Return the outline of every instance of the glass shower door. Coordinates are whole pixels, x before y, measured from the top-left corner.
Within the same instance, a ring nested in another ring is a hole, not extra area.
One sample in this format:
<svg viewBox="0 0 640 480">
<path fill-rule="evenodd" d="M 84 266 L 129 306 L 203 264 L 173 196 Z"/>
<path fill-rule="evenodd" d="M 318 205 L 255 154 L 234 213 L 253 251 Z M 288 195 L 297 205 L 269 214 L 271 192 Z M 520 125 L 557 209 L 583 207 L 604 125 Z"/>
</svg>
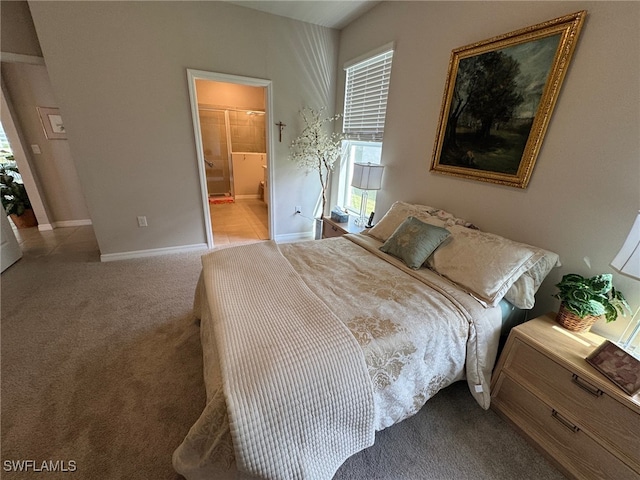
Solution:
<svg viewBox="0 0 640 480">
<path fill-rule="evenodd" d="M 207 184 L 207 188 L 209 196 L 233 196 L 233 192 L 231 178 L 229 149 L 225 115 L 225 110 L 199 109 L 199 115 Z"/>
</svg>

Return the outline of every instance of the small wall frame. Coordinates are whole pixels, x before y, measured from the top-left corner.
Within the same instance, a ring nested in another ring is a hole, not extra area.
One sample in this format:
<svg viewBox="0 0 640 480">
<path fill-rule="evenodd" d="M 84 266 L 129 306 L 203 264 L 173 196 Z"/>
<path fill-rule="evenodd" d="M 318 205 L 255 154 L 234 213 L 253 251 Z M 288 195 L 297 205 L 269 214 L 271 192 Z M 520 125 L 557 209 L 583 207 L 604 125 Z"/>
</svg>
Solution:
<svg viewBox="0 0 640 480">
<path fill-rule="evenodd" d="M 544 137 L 587 12 L 581 11 L 453 50 L 451 55 L 430 171 L 438 173 L 521 188 L 527 187 Z"/>
<path fill-rule="evenodd" d="M 59 108 L 53 107 L 36 107 L 41 121 L 46 138 L 50 140 L 57 139 L 67 139 L 66 131 L 60 113 Z"/>
</svg>

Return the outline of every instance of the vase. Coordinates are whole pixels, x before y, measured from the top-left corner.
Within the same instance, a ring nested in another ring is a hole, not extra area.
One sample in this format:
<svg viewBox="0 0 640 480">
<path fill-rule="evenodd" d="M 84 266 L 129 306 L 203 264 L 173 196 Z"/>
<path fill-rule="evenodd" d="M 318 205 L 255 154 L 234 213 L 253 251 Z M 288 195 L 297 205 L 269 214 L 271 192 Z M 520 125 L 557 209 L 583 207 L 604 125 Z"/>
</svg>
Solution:
<svg viewBox="0 0 640 480">
<path fill-rule="evenodd" d="M 601 316 L 587 316 L 582 318 L 567 309 L 562 302 L 556 317 L 556 320 L 560 325 L 568 330 L 576 332 L 587 332 L 591 327 Z"/>
<path fill-rule="evenodd" d="M 317 240 L 323 239 L 322 238 L 323 222 L 323 218 L 315 218 L 314 221 L 314 239 Z"/>
</svg>

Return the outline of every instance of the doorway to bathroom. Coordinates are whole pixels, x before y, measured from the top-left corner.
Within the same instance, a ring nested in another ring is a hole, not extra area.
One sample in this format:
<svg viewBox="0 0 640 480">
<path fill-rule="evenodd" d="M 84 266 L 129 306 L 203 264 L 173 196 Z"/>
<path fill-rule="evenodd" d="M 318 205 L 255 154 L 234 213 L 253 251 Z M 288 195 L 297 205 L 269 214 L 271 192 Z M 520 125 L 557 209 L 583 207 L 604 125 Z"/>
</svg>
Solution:
<svg viewBox="0 0 640 480">
<path fill-rule="evenodd" d="M 271 238 L 272 231 L 270 166 L 271 150 L 270 132 L 271 118 L 271 81 L 188 69 L 190 95 L 207 237 L 208 247 L 232 243 L 244 243 Z"/>
</svg>

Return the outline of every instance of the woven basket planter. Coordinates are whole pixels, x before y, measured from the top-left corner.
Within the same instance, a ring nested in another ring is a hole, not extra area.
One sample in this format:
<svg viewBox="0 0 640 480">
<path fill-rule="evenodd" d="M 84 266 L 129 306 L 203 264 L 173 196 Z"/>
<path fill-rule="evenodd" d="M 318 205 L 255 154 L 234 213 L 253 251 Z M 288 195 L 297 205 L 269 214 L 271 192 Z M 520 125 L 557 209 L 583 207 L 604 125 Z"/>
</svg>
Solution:
<svg viewBox="0 0 640 480">
<path fill-rule="evenodd" d="M 598 316 L 588 316 L 581 318 L 565 308 L 564 303 L 561 303 L 559 311 L 556 317 L 556 321 L 562 326 L 570 331 L 579 332 L 583 332 L 588 331 L 591 327 L 600 317 Z"/>
</svg>

